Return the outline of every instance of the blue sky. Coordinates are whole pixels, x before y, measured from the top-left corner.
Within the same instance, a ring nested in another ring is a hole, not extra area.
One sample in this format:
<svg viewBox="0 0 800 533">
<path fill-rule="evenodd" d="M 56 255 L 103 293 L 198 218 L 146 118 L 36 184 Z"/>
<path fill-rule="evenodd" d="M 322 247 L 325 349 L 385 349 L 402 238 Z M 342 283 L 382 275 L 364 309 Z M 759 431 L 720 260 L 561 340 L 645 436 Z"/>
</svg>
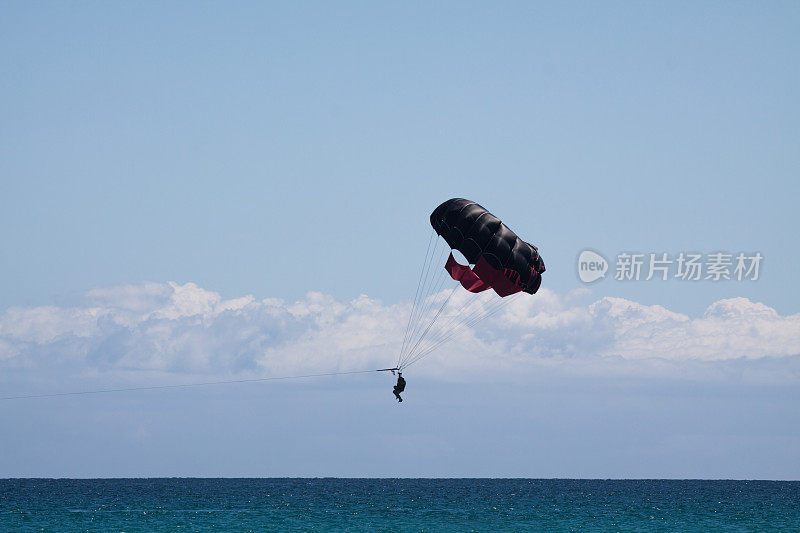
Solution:
<svg viewBox="0 0 800 533">
<path fill-rule="evenodd" d="M 547 265 L 541 307 L 519 308 L 511 331 L 476 333 L 487 353 L 531 355 L 522 385 L 476 356 L 459 379 L 458 344 L 420 368 L 418 406 L 400 412 L 384 398 L 387 381 L 360 380 L 151 394 L 0 406 L 4 426 L 21 428 L 0 458 L 0 475 L 209 475 L 274 474 L 391 475 L 379 461 L 361 461 L 368 442 L 427 449 L 408 475 L 731 476 L 799 478 L 798 404 L 797 245 L 800 150 L 800 7 L 795 3 L 438 3 L 41 3 L 7 2 L 0 9 L 0 243 L 0 359 L 3 389 L 13 392 L 102 388 L 109 383 L 183 382 L 218 377 L 343 368 L 392 360 L 393 319 L 407 312 L 429 234 L 428 214 L 441 201 L 457 195 L 479 201 L 540 249 Z M 600 282 L 585 288 L 576 277 L 575 257 L 587 247 L 613 258 L 618 252 L 760 252 L 765 259 L 757 282 Z M 203 434 L 204 416 L 184 416 L 191 408 L 253 439 L 237 451 L 242 459 L 209 465 L 206 458 L 233 451 L 227 437 Z M 374 336 L 357 346 L 358 327 L 334 343 L 339 352 L 323 352 L 328 316 L 357 322 Z M 324 442 L 323 467 L 294 455 L 278 466 L 260 458 L 284 452 L 301 442 Z M 569 398 L 557 390 L 584 390 L 590 380 L 607 403 L 608 428 L 595 427 L 585 392 Z M 435 424 L 442 415 L 474 427 L 493 427 L 499 438 L 464 447 L 463 426 Z M 306 424 L 291 430 L 254 429 L 272 404 L 279 428 L 307 412 Z M 171 410 L 119 431 L 132 412 L 151 413 L 164 402 Z M 544 404 L 553 410 L 522 423 L 511 414 Z M 608 444 L 597 456 L 577 443 L 587 434 Z M 461 405 L 461 381 L 483 392 Z M 633 447 L 623 460 L 609 451 L 624 441 Z M 385 328 L 367 325 L 368 313 L 385 317 Z M 401 426 L 426 420 L 408 440 Z M 126 466 L 109 448 L 137 458 Z M 520 470 L 497 457 L 505 448 Z M 274 344 L 250 333 L 270 330 Z M 548 463 L 548 443 L 562 455 Z M 703 407 L 692 415 L 687 394 Z M 676 431 L 659 434 L 666 418 Z M 217 357 L 208 346 L 236 356 Z"/>
</svg>

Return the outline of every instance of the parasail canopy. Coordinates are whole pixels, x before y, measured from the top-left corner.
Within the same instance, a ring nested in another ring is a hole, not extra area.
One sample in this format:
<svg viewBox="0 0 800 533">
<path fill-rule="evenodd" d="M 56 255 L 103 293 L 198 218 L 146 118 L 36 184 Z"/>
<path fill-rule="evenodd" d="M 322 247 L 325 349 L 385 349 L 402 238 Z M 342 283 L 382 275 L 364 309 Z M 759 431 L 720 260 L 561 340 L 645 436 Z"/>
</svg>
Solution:
<svg viewBox="0 0 800 533">
<path fill-rule="evenodd" d="M 541 275 L 546 269 L 536 247 L 524 241 L 496 217 L 477 203 L 461 198 L 454 198 L 443 203 L 434 210 L 430 217 L 431 224 L 436 233 L 443 238 L 451 248 L 460 251 L 473 267 L 460 265 L 451 254 L 445 266 L 453 279 L 460 281 L 463 287 L 471 292 L 480 292 L 492 287 L 501 298 L 522 291 L 532 294 L 536 293 L 541 283 Z"/>
<path fill-rule="evenodd" d="M 453 198 L 439 205 L 430 216 L 432 232 L 399 355 L 395 367 L 401 370 L 427 356 L 458 333 L 499 312 L 519 293 L 535 294 L 539 288 L 545 267 L 536 247 L 524 241 L 497 218 L 477 203 L 461 198 Z M 470 264 L 461 265 L 453 255 L 454 250 L 460 251 Z M 450 290 L 441 290 L 450 278 L 459 282 Z M 459 287 L 466 289 L 466 293 L 456 293 Z M 439 253 L 440 242 L 446 243 Z"/>
</svg>

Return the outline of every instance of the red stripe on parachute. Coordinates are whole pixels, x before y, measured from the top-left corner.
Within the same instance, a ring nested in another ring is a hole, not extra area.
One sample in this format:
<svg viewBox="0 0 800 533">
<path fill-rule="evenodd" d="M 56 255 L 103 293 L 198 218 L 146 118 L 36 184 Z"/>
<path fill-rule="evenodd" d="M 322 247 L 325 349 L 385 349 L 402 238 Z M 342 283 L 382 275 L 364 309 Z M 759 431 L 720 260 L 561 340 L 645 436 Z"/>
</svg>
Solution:
<svg viewBox="0 0 800 533">
<path fill-rule="evenodd" d="M 466 265 L 462 265 L 457 262 L 451 252 L 446 263 L 445 268 L 453 279 L 460 282 L 463 287 L 467 290 L 474 293 L 478 293 L 486 290 L 492 288 L 499 296 L 503 297 L 520 292 L 522 288 L 509 279 L 503 272 L 493 268 L 481 255 L 473 269 Z"/>
</svg>

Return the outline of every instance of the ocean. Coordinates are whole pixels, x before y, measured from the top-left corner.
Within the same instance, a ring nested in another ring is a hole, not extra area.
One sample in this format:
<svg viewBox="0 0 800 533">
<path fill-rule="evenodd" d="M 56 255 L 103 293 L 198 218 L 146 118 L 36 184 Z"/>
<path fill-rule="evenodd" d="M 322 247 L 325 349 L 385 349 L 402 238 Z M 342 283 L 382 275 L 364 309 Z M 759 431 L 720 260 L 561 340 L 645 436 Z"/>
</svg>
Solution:
<svg viewBox="0 0 800 533">
<path fill-rule="evenodd" d="M 163 531 L 641 531 L 800 531 L 800 482 L 764 481 L 495 479 L 234 479 L 162 478 L 149 479 L 0 479 L 0 531 L 97 531 L 140 532 Z"/>
</svg>

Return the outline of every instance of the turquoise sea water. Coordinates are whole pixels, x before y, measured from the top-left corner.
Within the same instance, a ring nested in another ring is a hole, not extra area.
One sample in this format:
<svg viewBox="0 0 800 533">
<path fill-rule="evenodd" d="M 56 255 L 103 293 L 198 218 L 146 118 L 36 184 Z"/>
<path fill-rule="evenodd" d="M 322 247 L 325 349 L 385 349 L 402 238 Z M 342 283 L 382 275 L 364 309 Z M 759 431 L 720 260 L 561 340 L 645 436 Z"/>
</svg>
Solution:
<svg viewBox="0 0 800 533">
<path fill-rule="evenodd" d="M 90 480 L 13 479 L 0 481 L 0 531 L 128 531 L 327 531 L 331 530 L 372 531 L 756 531 L 800 531 L 800 482 L 663 480 L 415 479 L 112 479 Z"/>
</svg>

